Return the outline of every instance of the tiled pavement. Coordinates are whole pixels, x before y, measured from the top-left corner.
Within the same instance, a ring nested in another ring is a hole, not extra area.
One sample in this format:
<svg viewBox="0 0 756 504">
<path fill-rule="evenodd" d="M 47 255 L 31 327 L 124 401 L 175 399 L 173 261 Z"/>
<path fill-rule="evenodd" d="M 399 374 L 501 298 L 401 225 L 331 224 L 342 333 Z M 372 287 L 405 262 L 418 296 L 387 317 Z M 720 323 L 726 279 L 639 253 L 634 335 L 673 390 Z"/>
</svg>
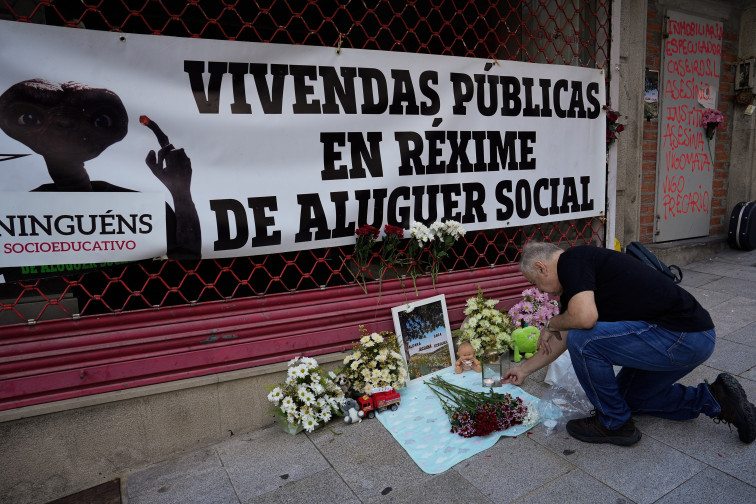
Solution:
<svg viewBox="0 0 756 504">
<path fill-rule="evenodd" d="M 494 446 L 462 462 L 442 474 L 429 475 L 420 470 L 378 420 L 350 426 L 337 421 L 312 434 L 286 435 L 273 425 L 126 475 L 124 498 L 129 504 L 302 503 L 510 503 L 666 503 L 756 503 L 756 444 L 743 445 L 734 432 L 704 416 L 691 421 L 677 422 L 650 417 L 635 418 L 644 438 L 630 448 L 585 444 L 571 438 L 563 431 L 547 436 L 542 426 L 534 428 L 531 435 L 500 439 Z M 682 381 L 693 385 L 725 371 L 737 376 L 752 400 L 756 402 L 756 253 L 727 250 L 713 257 L 685 266 L 683 284 L 708 310 L 716 323 L 718 342 L 711 358 Z M 546 390 L 543 371 L 528 378 L 522 389 L 540 398 Z"/>
</svg>

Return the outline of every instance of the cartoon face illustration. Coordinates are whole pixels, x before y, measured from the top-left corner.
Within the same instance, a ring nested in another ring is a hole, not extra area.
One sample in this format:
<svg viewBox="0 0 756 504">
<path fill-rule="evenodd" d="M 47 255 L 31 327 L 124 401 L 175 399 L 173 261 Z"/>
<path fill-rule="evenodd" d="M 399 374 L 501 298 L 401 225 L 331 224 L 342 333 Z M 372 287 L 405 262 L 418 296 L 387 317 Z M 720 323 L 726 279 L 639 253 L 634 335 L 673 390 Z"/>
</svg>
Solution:
<svg viewBox="0 0 756 504">
<path fill-rule="evenodd" d="M 49 161 L 66 162 L 79 165 L 96 157 L 107 148 L 125 137 L 128 130 L 128 115 L 119 97 L 110 90 L 95 88 L 72 82 L 54 84 L 42 79 L 31 79 L 14 84 L 0 96 L 0 129 L 10 137 L 22 143 Z"/>
</svg>

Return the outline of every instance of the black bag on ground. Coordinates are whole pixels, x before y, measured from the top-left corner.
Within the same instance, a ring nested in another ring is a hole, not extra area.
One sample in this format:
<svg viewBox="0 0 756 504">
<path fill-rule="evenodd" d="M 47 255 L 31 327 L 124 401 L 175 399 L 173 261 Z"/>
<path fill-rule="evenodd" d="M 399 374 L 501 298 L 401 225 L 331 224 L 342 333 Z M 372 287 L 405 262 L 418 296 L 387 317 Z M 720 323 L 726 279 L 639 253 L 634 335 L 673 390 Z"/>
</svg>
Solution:
<svg viewBox="0 0 756 504">
<path fill-rule="evenodd" d="M 632 256 L 651 267 L 662 273 L 676 283 L 680 283 L 682 279 L 683 274 L 679 266 L 673 265 L 667 266 L 645 247 L 640 242 L 631 242 L 626 248 L 626 253 Z"/>
<path fill-rule="evenodd" d="M 739 202 L 735 206 L 731 214 L 728 233 L 728 244 L 733 248 L 748 251 L 756 249 L 756 202 Z"/>
</svg>

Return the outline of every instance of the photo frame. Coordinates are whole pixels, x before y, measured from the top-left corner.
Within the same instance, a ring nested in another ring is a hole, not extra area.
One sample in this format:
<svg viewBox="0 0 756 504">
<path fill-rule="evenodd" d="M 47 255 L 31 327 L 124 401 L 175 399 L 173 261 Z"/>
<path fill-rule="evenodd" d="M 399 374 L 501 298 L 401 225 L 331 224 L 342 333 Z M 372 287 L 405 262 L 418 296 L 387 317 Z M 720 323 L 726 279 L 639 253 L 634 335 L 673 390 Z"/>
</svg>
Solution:
<svg viewBox="0 0 756 504">
<path fill-rule="evenodd" d="M 756 59 L 751 59 L 743 61 L 737 63 L 736 67 L 735 90 L 748 89 L 753 88 L 755 83 L 756 78 L 754 75 L 754 63 L 756 63 Z"/>
<path fill-rule="evenodd" d="M 407 363 L 409 382 L 421 379 L 428 375 L 453 365 L 455 353 L 444 294 L 416 301 L 391 308 L 396 333 L 402 355 Z"/>
</svg>

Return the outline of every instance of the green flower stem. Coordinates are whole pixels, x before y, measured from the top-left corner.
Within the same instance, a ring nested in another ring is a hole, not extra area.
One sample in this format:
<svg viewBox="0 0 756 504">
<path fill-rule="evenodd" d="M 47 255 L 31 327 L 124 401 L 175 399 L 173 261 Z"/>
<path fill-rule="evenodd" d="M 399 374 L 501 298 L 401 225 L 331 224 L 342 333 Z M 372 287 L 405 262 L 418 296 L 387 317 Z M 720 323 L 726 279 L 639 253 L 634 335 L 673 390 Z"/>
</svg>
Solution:
<svg viewBox="0 0 756 504">
<path fill-rule="evenodd" d="M 712 132 L 712 137 L 708 137 L 708 131 L 705 136 L 707 137 L 707 139 L 706 143 L 709 156 L 709 160 L 711 165 L 713 170 L 714 162 L 713 157 L 712 155 L 710 143 L 713 138 L 713 134 Z"/>
<path fill-rule="evenodd" d="M 435 376 L 429 380 L 424 382 L 439 399 L 443 404 L 451 406 L 470 408 L 474 408 L 478 405 L 486 403 L 494 404 L 498 402 L 505 401 L 508 395 L 497 393 L 490 389 L 489 392 L 474 392 L 466 388 L 449 383 L 439 376 Z"/>
</svg>

